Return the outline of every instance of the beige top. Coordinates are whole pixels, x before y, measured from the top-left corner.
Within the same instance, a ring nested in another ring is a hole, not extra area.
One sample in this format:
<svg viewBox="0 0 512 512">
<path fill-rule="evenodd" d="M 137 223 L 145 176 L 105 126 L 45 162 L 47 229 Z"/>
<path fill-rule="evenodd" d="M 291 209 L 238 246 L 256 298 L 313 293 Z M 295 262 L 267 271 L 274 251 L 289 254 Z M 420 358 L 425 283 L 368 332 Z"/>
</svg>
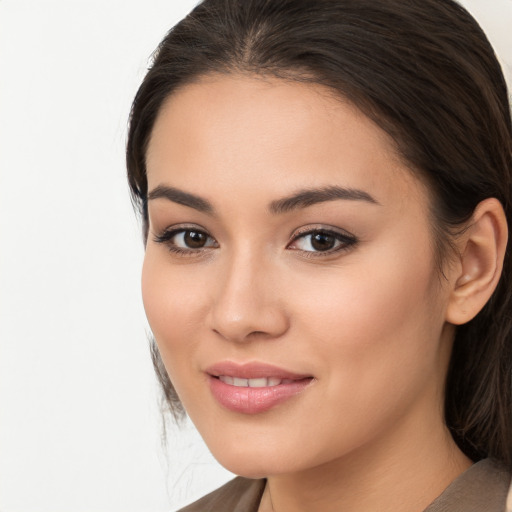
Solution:
<svg viewBox="0 0 512 512">
<path fill-rule="evenodd" d="M 512 475 L 489 459 L 485 459 L 473 465 L 448 486 L 444 492 L 426 508 L 424 512 L 505 512 L 507 495 Z M 265 480 L 252 480 L 238 477 L 192 504 L 177 512 L 257 512 L 258 508 L 265 485 Z"/>
</svg>

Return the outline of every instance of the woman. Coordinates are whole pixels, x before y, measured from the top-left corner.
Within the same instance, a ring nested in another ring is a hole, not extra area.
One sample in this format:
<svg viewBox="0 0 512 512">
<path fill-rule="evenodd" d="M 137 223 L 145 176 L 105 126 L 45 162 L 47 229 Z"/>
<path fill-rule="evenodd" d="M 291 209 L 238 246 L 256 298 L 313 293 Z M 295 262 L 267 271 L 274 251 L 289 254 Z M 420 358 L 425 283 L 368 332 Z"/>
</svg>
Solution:
<svg viewBox="0 0 512 512">
<path fill-rule="evenodd" d="M 241 477 L 184 510 L 253 511 L 503 511 L 512 468 L 510 258 L 506 248 L 511 214 L 511 121 L 505 82 L 491 47 L 475 21 L 456 3 L 446 0 L 206 0 L 167 34 L 134 101 L 127 151 L 128 175 L 133 197 L 142 214 L 146 246 L 142 297 L 156 342 L 155 361 L 169 404 L 177 416 L 184 407 L 219 462 Z"/>
</svg>

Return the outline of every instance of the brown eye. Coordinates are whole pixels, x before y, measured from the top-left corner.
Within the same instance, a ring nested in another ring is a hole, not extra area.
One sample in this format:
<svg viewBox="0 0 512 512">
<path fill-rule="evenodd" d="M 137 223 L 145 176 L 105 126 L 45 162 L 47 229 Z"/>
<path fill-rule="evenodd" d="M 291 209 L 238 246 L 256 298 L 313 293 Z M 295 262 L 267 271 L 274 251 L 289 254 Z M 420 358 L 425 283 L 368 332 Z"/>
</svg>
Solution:
<svg viewBox="0 0 512 512">
<path fill-rule="evenodd" d="M 337 232 L 328 230 L 318 229 L 317 228 L 297 236 L 288 247 L 288 249 L 298 250 L 307 253 L 324 253 L 331 254 L 349 248 L 357 243 L 357 239 L 352 235 Z"/>
<path fill-rule="evenodd" d="M 183 238 L 184 245 L 189 248 L 194 249 L 198 249 L 203 248 L 206 244 L 209 237 L 204 233 L 199 231 L 187 230 L 189 231 L 184 231 Z"/>
<path fill-rule="evenodd" d="M 194 251 L 199 251 L 203 249 L 214 248 L 218 247 L 216 240 L 205 232 L 198 229 L 188 228 L 179 228 L 177 229 L 170 229 L 155 237 L 155 242 L 167 245 L 171 251 L 179 253 L 194 253 Z"/>
<path fill-rule="evenodd" d="M 335 237 L 330 234 L 322 232 L 319 232 L 311 235 L 311 242 L 310 240 L 311 247 L 317 251 L 326 251 L 334 248 L 336 241 Z"/>
</svg>

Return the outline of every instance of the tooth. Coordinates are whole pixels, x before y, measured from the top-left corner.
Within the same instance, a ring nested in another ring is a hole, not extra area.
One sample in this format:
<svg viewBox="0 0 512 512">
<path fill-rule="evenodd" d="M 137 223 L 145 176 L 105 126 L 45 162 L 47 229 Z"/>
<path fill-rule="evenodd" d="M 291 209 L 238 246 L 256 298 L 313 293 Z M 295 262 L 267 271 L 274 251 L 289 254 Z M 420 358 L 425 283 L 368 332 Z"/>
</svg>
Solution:
<svg viewBox="0 0 512 512">
<path fill-rule="evenodd" d="M 293 382 L 293 380 L 287 379 L 273 378 L 275 377 L 267 378 L 254 378 L 250 379 L 238 378 L 230 376 L 226 376 L 220 375 L 219 380 L 226 384 L 239 387 L 251 387 L 255 388 L 268 387 L 273 387 L 281 384 L 285 384 Z"/>
<path fill-rule="evenodd" d="M 259 388 L 260 387 L 267 387 L 267 383 L 268 379 L 266 378 L 255 378 L 251 379 L 248 379 L 248 383 L 249 387 Z"/>
<path fill-rule="evenodd" d="M 224 383 L 228 384 L 229 385 L 233 385 L 233 377 L 229 376 L 219 376 L 219 380 L 220 380 Z"/>
</svg>

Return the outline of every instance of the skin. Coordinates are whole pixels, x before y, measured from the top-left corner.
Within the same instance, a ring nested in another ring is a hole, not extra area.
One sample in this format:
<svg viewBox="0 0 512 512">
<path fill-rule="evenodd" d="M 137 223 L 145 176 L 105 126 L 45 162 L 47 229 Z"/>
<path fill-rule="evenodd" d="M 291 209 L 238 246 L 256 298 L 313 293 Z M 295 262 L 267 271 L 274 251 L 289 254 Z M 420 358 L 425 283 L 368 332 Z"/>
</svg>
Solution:
<svg viewBox="0 0 512 512">
<path fill-rule="evenodd" d="M 428 190 L 396 154 L 387 135 L 355 107 L 318 86 L 244 76 L 209 76 L 176 92 L 165 102 L 154 127 L 147 154 L 149 191 L 166 185 L 208 200 L 214 212 L 205 212 L 162 197 L 149 200 L 149 229 L 142 283 L 145 310 L 164 362 L 184 406 L 215 457 L 233 473 L 253 478 L 267 477 L 267 486 L 259 511 L 421 511 L 472 463 L 455 446 L 443 420 L 443 388 L 453 337 L 454 289 L 459 289 L 463 263 L 445 268 L 446 281 L 442 280 L 435 265 Z M 204 369 L 218 361 L 264 362 L 315 378 L 303 392 L 268 411 L 250 416 L 225 409 L 212 397 Z M 335 199 L 277 214 L 269 211 L 269 204 L 304 189 L 334 186 L 361 190 L 375 200 Z M 308 237 L 299 236 L 307 227 L 328 229 L 349 234 L 358 241 L 335 252 L 314 253 Z M 177 236 L 163 243 L 156 238 L 175 226 L 199 230 L 211 237 L 202 249 L 187 248 Z M 186 253 L 171 252 L 179 244 Z"/>
</svg>

